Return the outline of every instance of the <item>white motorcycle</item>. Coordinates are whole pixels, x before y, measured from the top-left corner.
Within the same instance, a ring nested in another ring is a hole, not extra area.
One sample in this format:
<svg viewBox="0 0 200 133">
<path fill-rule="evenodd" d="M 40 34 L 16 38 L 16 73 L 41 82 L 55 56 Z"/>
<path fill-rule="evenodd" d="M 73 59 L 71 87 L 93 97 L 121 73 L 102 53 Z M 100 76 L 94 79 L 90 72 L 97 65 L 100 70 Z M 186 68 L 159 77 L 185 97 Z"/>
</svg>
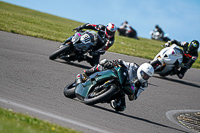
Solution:
<svg viewBox="0 0 200 133">
<path fill-rule="evenodd" d="M 150 63 L 154 68 L 155 72 L 156 73 L 160 75 L 161 76 L 173 75 L 177 73 L 176 72 L 179 68 L 178 66 L 182 63 L 183 59 L 183 51 L 175 44 L 173 44 L 169 47 L 163 48 L 155 57 Z"/>
<path fill-rule="evenodd" d="M 150 32 L 151 38 L 151 39 L 156 40 L 165 41 L 166 42 L 171 40 L 172 39 L 168 38 L 168 34 L 164 33 L 164 35 L 163 35 L 157 31 L 154 30 Z"/>
</svg>

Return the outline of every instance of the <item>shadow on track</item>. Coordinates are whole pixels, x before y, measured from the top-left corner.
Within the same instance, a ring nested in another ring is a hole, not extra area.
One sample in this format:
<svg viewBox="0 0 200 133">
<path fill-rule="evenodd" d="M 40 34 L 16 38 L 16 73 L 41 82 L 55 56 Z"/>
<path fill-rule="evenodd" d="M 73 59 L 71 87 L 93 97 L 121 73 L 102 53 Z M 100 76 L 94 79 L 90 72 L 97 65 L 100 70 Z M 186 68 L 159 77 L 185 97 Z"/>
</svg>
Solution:
<svg viewBox="0 0 200 133">
<path fill-rule="evenodd" d="M 151 83 L 148 83 L 148 85 L 151 85 L 155 87 L 157 87 L 159 86 Z"/>
<path fill-rule="evenodd" d="M 185 133 L 189 133 L 186 131 L 182 130 L 172 127 L 166 125 L 151 121 L 147 119 L 142 118 L 130 115 L 119 112 L 117 112 L 113 110 L 102 107 L 96 105 L 94 105 L 90 107 L 93 107 L 98 108 L 104 110 L 114 113 L 127 117 L 141 121 L 149 123 L 155 125 L 162 127 L 167 128 L 178 131 Z"/>
<path fill-rule="evenodd" d="M 92 67 L 87 66 L 77 63 L 69 62 L 57 60 L 53 60 L 56 62 L 66 64 L 77 67 L 85 69 L 90 69 Z"/>
<path fill-rule="evenodd" d="M 153 77 L 166 80 L 178 83 L 186 85 L 191 86 L 198 88 L 200 88 L 200 85 L 199 85 L 192 83 L 184 81 L 180 79 L 175 79 L 164 77 L 157 76 L 153 76 Z"/>
</svg>

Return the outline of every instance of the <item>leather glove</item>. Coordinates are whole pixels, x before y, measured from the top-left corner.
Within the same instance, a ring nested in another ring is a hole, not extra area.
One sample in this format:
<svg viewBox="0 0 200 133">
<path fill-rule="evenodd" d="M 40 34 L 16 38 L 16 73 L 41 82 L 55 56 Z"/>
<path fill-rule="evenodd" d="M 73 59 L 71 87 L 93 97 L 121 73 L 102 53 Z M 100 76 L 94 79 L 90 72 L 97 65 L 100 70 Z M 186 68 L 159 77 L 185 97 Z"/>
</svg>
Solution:
<svg viewBox="0 0 200 133">
<path fill-rule="evenodd" d="M 76 30 L 77 31 L 81 31 L 83 29 L 83 25 L 81 25 L 77 27 Z"/>
<path fill-rule="evenodd" d="M 109 69 L 114 67 L 113 62 L 111 61 L 106 62 L 103 66 L 105 68 Z"/>
<path fill-rule="evenodd" d="M 116 65 L 117 66 L 121 65 L 121 66 L 126 68 L 125 63 L 124 65 L 123 60 L 119 59 L 117 61 L 117 59 L 113 61 Z"/>
<path fill-rule="evenodd" d="M 119 66 L 121 64 L 119 60 L 115 59 L 117 60 L 113 60 L 113 66 Z"/>
</svg>

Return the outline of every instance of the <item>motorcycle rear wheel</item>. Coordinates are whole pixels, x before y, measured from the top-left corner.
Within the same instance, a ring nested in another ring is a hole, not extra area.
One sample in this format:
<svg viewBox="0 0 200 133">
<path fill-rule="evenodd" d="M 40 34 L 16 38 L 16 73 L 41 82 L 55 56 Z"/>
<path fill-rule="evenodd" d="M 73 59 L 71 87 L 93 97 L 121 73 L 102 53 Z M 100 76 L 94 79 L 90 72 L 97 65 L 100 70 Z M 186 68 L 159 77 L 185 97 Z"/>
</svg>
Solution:
<svg viewBox="0 0 200 133">
<path fill-rule="evenodd" d="M 93 105 L 99 103 L 104 102 L 114 95 L 116 91 L 116 87 L 113 85 L 108 88 L 110 89 L 106 88 L 100 92 L 99 92 L 95 94 L 95 93 L 94 91 L 89 94 L 84 100 L 84 103 L 88 105 Z"/>
<path fill-rule="evenodd" d="M 50 60 L 54 60 L 63 54 L 68 55 L 66 54 L 70 54 L 70 47 L 68 44 L 67 46 L 63 46 L 63 47 L 57 50 L 51 55 L 49 57 Z"/>
<path fill-rule="evenodd" d="M 66 97 L 71 98 L 72 98 L 72 99 L 76 97 L 75 92 L 76 82 L 73 82 L 69 84 L 65 87 L 63 92 Z"/>
</svg>

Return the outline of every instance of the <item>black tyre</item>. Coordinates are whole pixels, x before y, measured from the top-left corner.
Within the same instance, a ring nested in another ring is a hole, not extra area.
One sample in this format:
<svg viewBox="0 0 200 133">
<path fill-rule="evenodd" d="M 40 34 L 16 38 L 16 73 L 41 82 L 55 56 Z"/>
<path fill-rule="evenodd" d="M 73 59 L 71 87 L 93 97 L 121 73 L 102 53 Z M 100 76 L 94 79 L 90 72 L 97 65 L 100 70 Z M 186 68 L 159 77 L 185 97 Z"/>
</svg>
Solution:
<svg viewBox="0 0 200 133">
<path fill-rule="evenodd" d="M 116 87 L 113 85 L 114 86 L 110 86 L 110 88 L 105 88 L 100 91 L 101 92 L 96 92 L 94 91 L 89 94 L 84 100 L 84 103 L 88 105 L 95 105 L 93 104 L 104 102 L 114 95 L 116 91 Z"/>
<path fill-rule="evenodd" d="M 71 98 L 75 98 L 76 97 L 75 92 L 76 82 L 73 82 L 69 84 L 65 87 L 64 92 L 63 92 L 66 97 Z"/>
<path fill-rule="evenodd" d="M 167 74 L 159 74 L 160 76 L 164 78 L 165 77 L 169 75 Z"/>
<path fill-rule="evenodd" d="M 54 60 L 63 54 L 67 54 L 65 55 L 70 54 L 70 46 L 68 45 L 66 46 L 64 46 L 56 51 L 51 55 L 49 57 L 50 60 Z"/>
</svg>

